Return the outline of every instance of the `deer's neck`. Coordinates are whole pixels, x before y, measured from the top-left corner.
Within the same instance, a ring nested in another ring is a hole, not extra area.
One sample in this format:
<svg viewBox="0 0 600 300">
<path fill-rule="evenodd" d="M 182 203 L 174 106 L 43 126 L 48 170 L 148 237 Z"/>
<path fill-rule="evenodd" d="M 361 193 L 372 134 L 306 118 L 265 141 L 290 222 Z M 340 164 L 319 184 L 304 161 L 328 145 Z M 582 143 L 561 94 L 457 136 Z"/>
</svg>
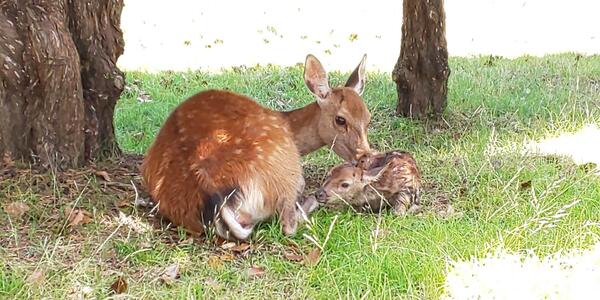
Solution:
<svg viewBox="0 0 600 300">
<path fill-rule="evenodd" d="M 318 133 L 318 126 L 321 110 L 317 103 L 313 102 L 305 107 L 286 112 L 282 112 L 283 116 L 288 119 L 288 123 L 293 134 L 294 141 L 301 155 L 303 156 L 316 150 L 325 145 Z"/>
</svg>

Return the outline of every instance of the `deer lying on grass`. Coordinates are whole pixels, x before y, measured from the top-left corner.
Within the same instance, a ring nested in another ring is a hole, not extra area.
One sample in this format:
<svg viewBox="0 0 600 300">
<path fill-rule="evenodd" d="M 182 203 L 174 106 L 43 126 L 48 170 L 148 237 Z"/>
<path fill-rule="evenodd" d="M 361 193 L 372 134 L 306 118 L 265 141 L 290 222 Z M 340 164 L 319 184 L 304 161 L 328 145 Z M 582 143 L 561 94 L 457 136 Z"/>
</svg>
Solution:
<svg viewBox="0 0 600 300">
<path fill-rule="evenodd" d="M 420 211 L 419 195 L 421 187 L 421 177 L 415 160 L 409 153 L 400 151 L 392 151 L 387 153 L 373 154 L 365 154 L 355 163 L 344 163 L 331 169 L 321 188 L 316 191 L 317 200 L 321 203 L 333 203 L 341 201 L 342 203 L 349 204 L 351 208 L 376 212 L 385 207 L 393 207 L 393 214 L 400 215 Z"/>
<path fill-rule="evenodd" d="M 279 112 L 263 107 L 248 97 L 227 91 L 211 90 L 198 93 L 181 103 L 171 114 L 159 132 L 153 144 L 149 149 L 141 167 L 145 184 L 153 200 L 158 203 L 158 212 L 176 225 L 181 225 L 191 232 L 201 234 L 205 232 L 207 225 L 213 223 L 218 235 L 226 239 L 246 240 L 256 224 L 278 214 L 285 235 L 293 235 L 296 231 L 301 213 L 310 213 L 318 204 L 314 201 L 299 201 L 301 212 L 296 205 L 305 187 L 300 157 L 327 145 L 331 146 L 334 152 L 346 160 L 356 159 L 357 154 L 370 150 L 367 137 L 367 130 L 371 116 L 361 97 L 365 82 L 365 55 L 343 87 L 330 88 L 327 75 L 319 60 L 308 54 L 305 64 L 304 77 L 307 87 L 316 97 L 316 101 L 302 108 L 287 112 Z"/>
</svg>

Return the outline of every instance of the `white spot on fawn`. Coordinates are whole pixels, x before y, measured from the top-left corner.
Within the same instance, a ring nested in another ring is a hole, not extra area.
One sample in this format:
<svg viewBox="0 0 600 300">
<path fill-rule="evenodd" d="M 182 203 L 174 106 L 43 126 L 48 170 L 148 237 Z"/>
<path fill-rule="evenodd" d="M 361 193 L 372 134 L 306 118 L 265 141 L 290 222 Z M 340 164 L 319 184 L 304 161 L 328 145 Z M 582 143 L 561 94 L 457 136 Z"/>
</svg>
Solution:
<svg viewBox="0 0 600 300">
<path fill-rule="evenodd" d="M 242 150 L 241 149 L 237 149 L 233 151 L 234 153 L 234 154 L 238 155 L 242 153 Z"/>
</svg>

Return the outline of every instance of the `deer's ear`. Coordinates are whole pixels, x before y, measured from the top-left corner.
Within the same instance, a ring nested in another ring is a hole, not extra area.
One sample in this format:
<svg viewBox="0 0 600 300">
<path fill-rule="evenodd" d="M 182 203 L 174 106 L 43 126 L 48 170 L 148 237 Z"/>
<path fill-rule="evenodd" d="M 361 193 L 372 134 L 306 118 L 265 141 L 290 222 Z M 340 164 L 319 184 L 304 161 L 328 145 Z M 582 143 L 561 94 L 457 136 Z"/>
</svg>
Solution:
<svg viewBox="0 0 600 300">
<path fill-rule="evenodd" d="M 386 166 L 380 166 L 382 167 L 378 167 L 367 170 L 364 170 L 362 174 L 362 181 L 370 183 L 379 179 L 385 169 Z"/>
<path fill-rule="evenodd" d="M 323 100 L 327 98 L 331 92 L 331 89 L 328 82 L 328 78 L 326 72 L 317 58 L 310 53 L 306 58 L 304 73 L 304 79 L 307 86 L 312 93 L 317 97 L 317 101 L 322 105 Z"/>
<path fill-rule="evenodd" d="M 354 70 L 349 77 L 345 85 L 347 87 L 353 88 L 359 95 L 363 94 L 366 79 L 365 76 L 365 67 L 367 55 L 365 53 L 358 66 Z"/>
</svg>

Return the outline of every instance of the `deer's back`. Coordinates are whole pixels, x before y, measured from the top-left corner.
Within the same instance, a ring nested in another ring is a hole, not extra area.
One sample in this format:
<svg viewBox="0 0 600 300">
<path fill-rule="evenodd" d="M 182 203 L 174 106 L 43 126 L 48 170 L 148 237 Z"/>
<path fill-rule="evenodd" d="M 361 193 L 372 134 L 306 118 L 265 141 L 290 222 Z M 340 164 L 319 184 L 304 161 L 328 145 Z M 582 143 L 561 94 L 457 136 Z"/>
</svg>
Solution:
<svg viewBox="0 0 600 300">
<path fill-rule="evenodd" d="M 200 213 L 209 205 L 208 200 L 216 193 L 225 193 L 242 185 L 255 184 L 264 192 L 265 206 L 270 211 L 274 210 L 277 195 L 284 190 L 295 188 L 296 176 L 301 176 L 300 156 L 291 136 L 290 129 L 280 113 L 264 108 L 248 97 L 226 91 L 210 90 L 192 96 L 173 111 L 159 132 L 154 143 L 148 151 L 142 167 L 142 172 L 151 196 L 159 203 L 159 212 L 179 225 L 183 225 L 201 233 Z"/>
</svg>

